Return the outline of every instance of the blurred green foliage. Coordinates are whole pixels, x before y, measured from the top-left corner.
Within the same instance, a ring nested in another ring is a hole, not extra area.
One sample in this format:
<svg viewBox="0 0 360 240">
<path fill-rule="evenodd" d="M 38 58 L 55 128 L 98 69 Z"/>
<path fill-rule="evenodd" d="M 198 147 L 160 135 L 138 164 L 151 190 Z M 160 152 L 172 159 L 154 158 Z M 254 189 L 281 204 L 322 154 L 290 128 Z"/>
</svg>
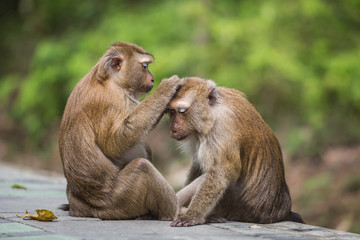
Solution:
<svg viewBox="0 0 360 240">
<path fill-rule="evenodd" d="M 360 139 L 360 67 L 360 0 L 336 1 L 317 0 L 307 1 L 266 0 L 218 1 L 205 0 L 199 1 L 128 1 L 100 0 L 84 1 L 10 0 L 1 2 L 1 36 L 0 49 L 3 54 L 1 61 L 0 103 L 6 114 L 27 132 L 28 139 L 36 145 L 40 145 L 48 131 L 59 122 L 68 96 L 75 85 L 95 64 L 109 45 L 116 41 L 134 42 L 155 55 L 155 61 L 150 67 L 158 83 L 163 78 L 175 74 L 182 76 L 195 75 L 215 80 L 220 85 L 235 88 L 245 93 L 274 130 L 281 132 L 285 148 L 292 154 L 320 154 L 324 145 L 353 142 Z"/>
</svg>

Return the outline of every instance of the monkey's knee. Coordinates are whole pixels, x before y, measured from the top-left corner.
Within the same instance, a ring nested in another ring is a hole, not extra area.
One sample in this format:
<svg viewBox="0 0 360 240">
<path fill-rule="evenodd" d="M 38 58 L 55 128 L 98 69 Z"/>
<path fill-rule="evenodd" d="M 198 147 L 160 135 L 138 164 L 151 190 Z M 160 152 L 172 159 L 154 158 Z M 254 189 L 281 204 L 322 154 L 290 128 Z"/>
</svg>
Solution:
<svg viewBox="0 0 360 240">
<path fill-rule="evenodd" d="M 142 158 L 137 158 L 133 160 L 129 163 L 129 166 L 133 167 L 137 171 L 145 173 L 149 173 L 154 167 L 150 161 L 146 159 Z"/>
</svg>

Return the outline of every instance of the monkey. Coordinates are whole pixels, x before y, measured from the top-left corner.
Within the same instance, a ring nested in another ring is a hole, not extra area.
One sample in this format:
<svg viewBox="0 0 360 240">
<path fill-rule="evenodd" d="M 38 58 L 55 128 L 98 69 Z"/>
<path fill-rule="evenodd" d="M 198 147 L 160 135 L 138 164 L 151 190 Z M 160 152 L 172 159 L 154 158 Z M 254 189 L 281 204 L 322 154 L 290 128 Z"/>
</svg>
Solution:
<svg viewBox="0 0 360 240">
<path fill-rule="evenodd" d="M 95 66 L 77 84 L 68 98 L 60 125 L 59 136 L 59 150 L 65 176 L 67 180 L 66 192 L 69 203 L 69 215 L 77 217 L 96 217 L 104 220 L 117 219 L 132 219 L 147 216 L 162 220 L 173 220 L 176 215 L 178 207 L 175 191 L 151 163 L 151 153 L 144 139 L 149 131 L 153 129 L 163 115 L 170 100 L 174 95 L 181 84 L 179 79 L 176 75 L 168 79 L 163 79 L 155 91 L 139 103 L 139 97 L 151 90 L 154 85 L 154 78 L 147 66 L 154 61 L 153 56 L 141 47 L 132 43 L 120 42 L 115 42 L 108 48 Z"/>
<path fill-rule="evenodd" d="M 171 224 L 172 227 L 184 227 L 213 222 L 223 223 L 229 220 L 256 223 L 271 223 L 288 220 L 304 223 L 300 215 L 291 211 L 291 200 L 288 187 L 285 180 L 284 167 L 280 145 L 275 135 L 243 93 L 234 89 L 216 86 L 215 82 L 197 77 L 188 77 L 183 79 L 183 85 L 169 104 L 167 112 L 170 118 L 170 136 L 180 142 L 180 147 L 192 156 L 191 166 L 185 183 L 185 187 L 177 193 L 178 202 L 181 209 Z"/>
</svg>

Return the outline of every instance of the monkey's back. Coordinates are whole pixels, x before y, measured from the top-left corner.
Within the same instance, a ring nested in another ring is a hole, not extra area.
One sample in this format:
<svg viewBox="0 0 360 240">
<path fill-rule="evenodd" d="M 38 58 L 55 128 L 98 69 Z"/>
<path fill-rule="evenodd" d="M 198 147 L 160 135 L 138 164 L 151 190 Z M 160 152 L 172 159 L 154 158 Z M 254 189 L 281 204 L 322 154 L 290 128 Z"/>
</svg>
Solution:
<svg viewBox="0 0 360 240">
<path fill-rule="evenodd" d="M 59 149 L 65 175 L 68 184 L 67 188 L 67 192 L 70 204 L 70 212 L 75 207 L 71 205 L 77 205 L 77 209 L 83 209 L 86 213 L 86 205 L 94 207 L 102 207 L 107 205 L 108 203 L 98 200 L 105 197 L 111 192 L 111 188 L 106 186 L 112 176 L 116 175 L 118 171 L 99 147 L 98 142 L 98 134 L 97 130 L 101 128 L 101 124 L 104 115 L 112 113 L 106 113 L 110 103 L 104 98 L 96 98 L 92 92 L 94 87 L 90 87 L 91 81 L 90 77 L 85 76 L 77 85 L 71 93 L 66 106 L 64 112 L 60 127 L 59 138 Z M 116 106 L 110 106 L 114 109 L 119 111 Z"/>
<path fill-rule="evenodd" d="M 253 106 L 246 98 L 244 94 L 234 89 L 220 88 L 221 97 L 225 99 L 226 106 L 235 114 L 234 123 L 237 129 L 237 144 L 240 148 L 241 173 L 236 185 L 229 188 L 225 195 L 223 204 L 230 204 L 237 210 L 228 212 L 228 219 L 263 223 L 276 222 L 286 219 L 290 213 L 291 207 L 291 201 L 289 191 L 285 181 L 283 160 L 280 145 L 273 132 Z M 238 215 L 239 211 L 241 216 Z"/>
</svg>

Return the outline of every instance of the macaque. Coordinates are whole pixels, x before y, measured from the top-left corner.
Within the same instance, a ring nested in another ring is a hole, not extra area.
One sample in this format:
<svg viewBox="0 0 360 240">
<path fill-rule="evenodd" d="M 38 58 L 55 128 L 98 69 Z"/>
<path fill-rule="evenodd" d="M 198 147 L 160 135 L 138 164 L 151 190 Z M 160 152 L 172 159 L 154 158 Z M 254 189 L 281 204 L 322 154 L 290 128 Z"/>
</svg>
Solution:
<svg viewBox="0 0 360 240">
<path fill-rule="evenodd" d="M 183 85 L 169 104 L 168 111 L 171 119 L 170 130 L 171 137 L 181 142 L 181 147 L 192 155 L 191 167 L 184 188 L 177 193 L 178 200 L 181 210 L 170 226 L 177 227 L 189 226 L 211 222 L 223 222 L 227 220 L 257 223 L 272 223 L 287 220 L 299 222 L 303 222 L 299 214 L 291 212 L 291 200 L 288 187 L 285 181 L 282 154 L 279 143 L 273 132 L 242 93 L 236 90 L 217 86 L 213 81 L 195 77 L 183 78 Z"/>
<path fill-rule="evenodd" d="M 178 207 L 175 191 L 151 163 L 150 151 L 144 139 L 148 133 L 158 122 L 163 115 L 169 102 L 180 86 L 180 79 L 176 76 L 163 80 L 154 93 L 139 102 L 138 97 L 152 89 L 154 85 L 154 79 L 147 66 L 153 62 L 153 56 L 137 45 L 123 42 L 116 42 L 109 47 L 99 61 L 88 74 L 84 76 L 74 89 L 67 102 L 61 123 L 59 137 L 59 148 L 65 176 L 67 180 L 67 196 L 69 203 L 69 212 L 70 216 L 87 217 L 96 217 L 102 219 L 129 219 L 145 217 L 151 217 L 162 220 L 172 220 L 176 216 Z"/>
</svg>

